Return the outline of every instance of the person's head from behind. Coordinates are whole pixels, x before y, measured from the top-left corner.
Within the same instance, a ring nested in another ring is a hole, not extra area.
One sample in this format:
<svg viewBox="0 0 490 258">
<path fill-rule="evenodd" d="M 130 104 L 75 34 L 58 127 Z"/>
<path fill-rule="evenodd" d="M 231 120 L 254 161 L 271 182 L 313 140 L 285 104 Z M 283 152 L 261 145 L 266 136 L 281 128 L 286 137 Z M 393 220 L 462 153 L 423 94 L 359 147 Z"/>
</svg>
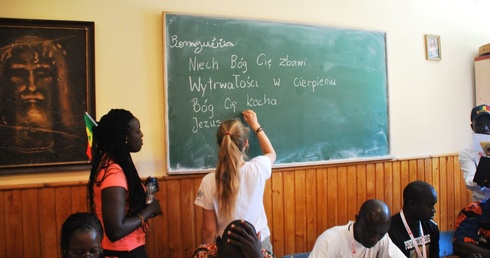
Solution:
<svg viewBox="0 0 490 258">
<path fill-rule="evenodd" d="M 101 223 L 95 215 L 90 213 L 74 213 L 67 218 L 63 224 L 60 231 L 60 247 L 62 258 L 73 257 L 99 257 L 100 253 L 102 252 L 101 243 L 103 236 L 103 229 Z"/>
<path fill-rule="evenodd" d="M 434 188 L 429 184 L 423 181 L 413 181 L 406 186 L 403 192 L 403 200 L 404 198 L 403 208 L 404 212 L 408 213 L 412 216 L 418 220 L 422 220 L 424 221 L 428 220 L 433 219 L 436 211 L 434 206 L 437 202 L 437 194 Z"/>
<path fill-rule="evenodd" d="M 217 143 L 221 150 L 225 150 L 229 152 L 236 152 L 238 156 L 242 156 L 248 146 L 248 141 L 250 130 L 242 124 L 240 120 L 236 119 L 232 119 L 222 122 L 220 125 L 217 132 Z"/>
<path fill-rule="evenodd" d="M 472 109 L 470 118 L 471 120 L 471 127 L 474 132 L 480 134 L 490 134 L 490 106 L 484 104 L 475 107 Z"/>
<path fill-rule="evenodd" d="M 217 258 L 245 258 L 262 257 L 261 253 L 261 243 L 257 235 L 256 231 L 254 227 L 250 222 L 241 220 L 235 220 L 228 224 L 228 225 L 225 229 L 222 237 L 217 237 L 216 241 L 217 251 Z"/>
<path fill-rule="evenodd" d="M 383 202 L 375 199 L 371 199 L 364 202 L 359 211 L 359 215 L 356 215 L 356 220 L 354 226 L 354 236 L 355 240 L 362 244 L 364 247 L 369 248 L 373 247 L 377 242 L 383 238 L 388 231 L 390 226 L 391 220 L 390 210 L 388 206 Z"/>
<path fill-rule="evenodd" d="M 222 122 L 217 131 L 217 142 L 219 146 L 218 163 L 216 169 L 215 177 L 217 188 L 219 217 L 228 222 L 234 212 L 234 210 L 236 199 L 240 182 L 239 173 L 239 169 L 243 162 L 246 156 L 245 151 L 248 146 L 248 139 L 250 130 L 242 124 L 240 120 L 233 119 Z"/>
</svg>

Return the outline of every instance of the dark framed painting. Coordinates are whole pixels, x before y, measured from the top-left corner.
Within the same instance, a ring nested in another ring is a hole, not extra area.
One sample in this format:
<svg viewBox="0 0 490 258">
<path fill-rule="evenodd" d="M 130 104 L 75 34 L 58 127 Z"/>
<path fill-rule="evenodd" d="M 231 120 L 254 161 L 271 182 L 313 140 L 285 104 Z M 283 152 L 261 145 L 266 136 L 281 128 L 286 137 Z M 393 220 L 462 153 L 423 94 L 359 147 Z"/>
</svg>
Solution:
<svg viewBox="0 0 490 258">
<path fill-rule="evenodd" d="M 94 22 L 0 18 L 0 174 L 12 174 L 42 171 L 63 171 L 89 167 L 90 160 L 87 155 L 87 136 L 83 113 L 88 112 L 91 116 L 95 115 Z"/>
</svg>

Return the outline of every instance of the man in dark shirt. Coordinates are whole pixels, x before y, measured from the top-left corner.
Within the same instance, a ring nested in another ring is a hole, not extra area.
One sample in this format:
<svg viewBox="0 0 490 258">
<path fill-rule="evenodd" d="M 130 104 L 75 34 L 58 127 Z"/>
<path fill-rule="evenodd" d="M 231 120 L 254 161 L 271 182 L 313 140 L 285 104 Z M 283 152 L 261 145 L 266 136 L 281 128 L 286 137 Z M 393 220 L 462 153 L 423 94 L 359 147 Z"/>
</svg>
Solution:
<svg viewBox="0 0 490 258">
<path fill-rule="evenodd" d="M 406 257 L 435 258 L 439 258 L 439 239 L 440 233 L 437 224 L 432 220 L 436 211 L 434 206 L 437 202 L 437 195 L 433 187 L 429 184 L 423 181 L 415 181 L 408 184 L 403 191 L 403 197 L 404 201 L 402 210 L 398 213 L 392 216 L 391 225 L 389 231 L 389 235 L 393 243 L 399 247 Z"/>
</svg>

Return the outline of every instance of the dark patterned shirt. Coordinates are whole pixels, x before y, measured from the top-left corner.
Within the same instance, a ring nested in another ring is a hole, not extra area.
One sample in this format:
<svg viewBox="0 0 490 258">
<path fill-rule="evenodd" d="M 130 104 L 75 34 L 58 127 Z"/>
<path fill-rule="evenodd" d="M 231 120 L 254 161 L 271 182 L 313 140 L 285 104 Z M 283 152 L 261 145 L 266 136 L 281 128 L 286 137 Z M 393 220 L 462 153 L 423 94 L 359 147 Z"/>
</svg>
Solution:
<svg viewBox="0 0 490 258">
<path fill-rule="evenodd" d="M 465 207 L 459 214 L 456 221 L 456 228 L 454 236 L 453 242 L 462 242 L 473 243 L 490 250 L 490 203 L 488 200 L 484 200 L 480 202 L 474 202 Z"/>
</svg>

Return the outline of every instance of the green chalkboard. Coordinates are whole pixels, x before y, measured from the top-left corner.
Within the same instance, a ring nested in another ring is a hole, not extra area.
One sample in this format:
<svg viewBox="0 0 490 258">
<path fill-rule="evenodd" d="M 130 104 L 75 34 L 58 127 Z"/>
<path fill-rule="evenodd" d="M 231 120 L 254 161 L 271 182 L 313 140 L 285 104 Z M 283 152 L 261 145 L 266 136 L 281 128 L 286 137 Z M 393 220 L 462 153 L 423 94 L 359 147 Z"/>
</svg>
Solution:
<svg viewBox="0 0 490 258">
<path fill-rule="evenodd" d="M 217 155 L 216 131 L 221 121 L 234 118 L 241 118 L 241 111 L 251 109 L 257 112 L 260 123 L 269 137 L 277 153 L 276 166 L 288 166 L 344 160 L 383 157 L 389 153 L 386 47 L 385 33 L 372 31 L 289 23 L 163 13 L 165 74 L 168 170 L 170 174 L 205 171 L 215 167 Z M 250 158 L 261 154 L 256 138 L 251 134 Z"/>
</svg>

